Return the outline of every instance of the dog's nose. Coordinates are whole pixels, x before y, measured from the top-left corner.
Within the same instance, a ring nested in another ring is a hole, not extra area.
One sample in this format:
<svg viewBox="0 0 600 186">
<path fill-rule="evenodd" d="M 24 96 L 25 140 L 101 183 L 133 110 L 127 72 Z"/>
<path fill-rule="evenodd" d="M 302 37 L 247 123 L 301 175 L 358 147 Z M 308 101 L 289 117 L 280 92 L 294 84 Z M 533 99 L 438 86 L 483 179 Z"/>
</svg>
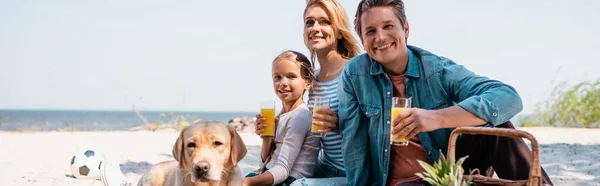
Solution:
<svg viewBox="0 0 600 186">
<path fill-rule="evenodd" d="M 201 161 L 197 163 L 197 168 L 201 171 L 205 172 L 209 171 L 210 167 L 210 164 L 206 161 Z"/>
</svg>

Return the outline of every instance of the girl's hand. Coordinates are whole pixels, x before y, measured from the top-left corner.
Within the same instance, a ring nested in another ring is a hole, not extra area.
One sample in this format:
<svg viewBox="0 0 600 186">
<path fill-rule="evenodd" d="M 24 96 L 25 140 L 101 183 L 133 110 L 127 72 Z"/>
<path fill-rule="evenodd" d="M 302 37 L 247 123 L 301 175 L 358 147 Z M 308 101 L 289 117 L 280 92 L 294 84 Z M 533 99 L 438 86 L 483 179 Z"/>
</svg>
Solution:
<svg viewBox="0 0 600 186">
<path fill-rule="evenodd" d="M 248 178 L 242 178 L 242 186 L 250 186 L 250 182 Z"/>
<path fill-rule="evenodd" d="M 264 127 L 265 129 L 267 125 L 265 124 L 264 123 L 266 119 L 260 114 L 258 114 L 256 115 L 256 119 L 255 134 L 256 134 L 260 136 L 264 131 Z"/>
<path fill-rule="evenodd" d="M 319 130 L 319 134 L 320 132 L 323 137 L 327 132 L 334 132 L 338 133 L 339 131 L 338 124 L 338 120 L 337 113 L 332 111 L 328 108 L 319 108 L 313 115 L 312 119 L 312 123 L 316 125 L 328 127 L 327 128 L 326 130 Z"/>
<path fill-rule="evenodd" d="M 267 126 L 268 125 L 263 123 L 267 120 L 260 114 L 255 115 L 256 119 L 255 134 L 256 134 L 260 136 L 264 131 L 264 130 Z M 276 125 L 278 121 L 278 118 L 274 118 L 275 122 Z M 271 138 L 273 137 L 269 137 L 267 138 Z"/>
</svg>

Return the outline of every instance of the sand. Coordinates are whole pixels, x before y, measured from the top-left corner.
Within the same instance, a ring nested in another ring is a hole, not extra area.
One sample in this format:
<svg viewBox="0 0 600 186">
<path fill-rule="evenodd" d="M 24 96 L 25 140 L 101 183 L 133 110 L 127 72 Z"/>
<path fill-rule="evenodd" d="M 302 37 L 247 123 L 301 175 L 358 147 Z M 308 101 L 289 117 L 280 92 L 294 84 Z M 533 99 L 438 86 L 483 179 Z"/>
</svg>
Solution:
<svg viewBox="0 0 600 186">
<path fill-rule="evenodd" d="M 28 186 L 40 185 L 47 186 L 81 185 L 90 186 L 103 186 L 102 182 L 95 180 L 81 180 L 70 177 L 70 161 L 73 154 L 82 149 L 90 148 L 103 153 L 109 162 L 118 162 L 124 174 L 135 183 L 151 165 L 168 160 L 172 160 L 171 150 L 178 133 L 173 130 L 162 130 L 157 132 L 145 131 L 117 131 L 95 132 L 10 132 L 0 131 L 0 181 L 0 185 L 5 186 L 19 185 Z M 533 134 L 540 144 L 542 165 L 556 185 L 600 185 L 600 129 L 546 128 L 519 128 Z M 248 149 L 248 153 L 239 165 L 244 175 L 258 167 L 258 156 L 260 148 L 260 138 L 253 134 L 247 133 L 240 133 Z"/>
</svg>

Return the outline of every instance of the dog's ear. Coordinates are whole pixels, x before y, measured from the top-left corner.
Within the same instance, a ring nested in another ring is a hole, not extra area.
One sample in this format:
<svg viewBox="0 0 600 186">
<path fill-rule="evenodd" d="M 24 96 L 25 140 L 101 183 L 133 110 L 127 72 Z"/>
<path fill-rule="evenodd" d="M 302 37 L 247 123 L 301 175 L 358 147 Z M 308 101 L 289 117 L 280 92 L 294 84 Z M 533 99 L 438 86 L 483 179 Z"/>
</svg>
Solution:
<svg viewBox="0 0 600 186">
<path fill-rule="evenodd" d="M 178 162 L 180 166 L 180 168 L 183 168 L 184 170 L 188 170 L 186 162 L 185 149 L 184 138 L 184 134 L 188 127 L 186 127 L 181 130 L 180 134 L 173 147 L 172 153 L 174 157 Z"/>
<path fill-rule="evenodd" d="M 241 138 L 233 126 L 228 125 L 229 131 L 231 135 L 231 148 L 230 153 L 231 161 L 234 167 L 235 167 L 240 160 L 246 155 L 247 151 L 247 150 L 246 146 Z"/>
</svg>

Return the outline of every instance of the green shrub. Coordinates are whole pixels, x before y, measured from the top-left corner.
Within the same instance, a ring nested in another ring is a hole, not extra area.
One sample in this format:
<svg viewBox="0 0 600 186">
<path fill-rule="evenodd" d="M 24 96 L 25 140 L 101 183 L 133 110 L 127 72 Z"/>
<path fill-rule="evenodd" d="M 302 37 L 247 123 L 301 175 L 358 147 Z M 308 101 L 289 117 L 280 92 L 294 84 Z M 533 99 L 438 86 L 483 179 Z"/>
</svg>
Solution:
<svg viewBox="0 0 600 186">
<path fill-rule="evenodd" d="M 533 126 L 575 127 L 590 128 L 596 128 L 600 127 L 600 79 L 592 82 L 587 81 L 579 83 L 571 87 L 567 87 L 567 83 L 563 82 L 555 86 L 548 99 L 536 105 L 535 111 L 532 115 L 522 118 L 520 122 L 524 127 Z"/>
</svg>

